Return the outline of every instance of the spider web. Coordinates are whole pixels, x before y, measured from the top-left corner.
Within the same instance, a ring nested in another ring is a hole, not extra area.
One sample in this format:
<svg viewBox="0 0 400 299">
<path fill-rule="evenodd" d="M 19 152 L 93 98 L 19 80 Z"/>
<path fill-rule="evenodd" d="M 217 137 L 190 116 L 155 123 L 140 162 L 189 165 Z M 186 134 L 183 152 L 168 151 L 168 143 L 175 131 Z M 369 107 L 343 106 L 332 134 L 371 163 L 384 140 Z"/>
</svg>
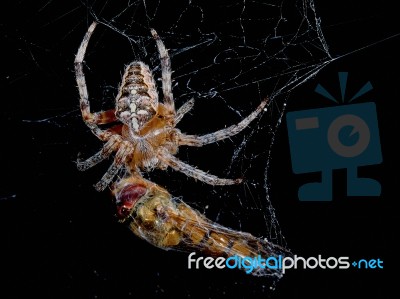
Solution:
<svg viewBox="0 0 400 299">
<path fill-rule="evenodd" d="M 161 77 L 158 53 L 150 33 L 150 28 L 156 29 L 169 51 L 172 63 L 173 90 L 177 108 L 194 97 L 196 106 L 182 121 L 178 127 L 187 134 L 206 134 L 236 123 L 252 112 L 264 98 L 269 97 L 268 109 L 243 132 L 226 141 L 200 148 L 181 148 L 178 157 L 185 162 L 219 176 L 232 178 L 243 177 L 246 182 L 239 186 L 212 187 L 195 181 L 171 170 L 146 173 L 148 179 L 166 188 L 171 193 L 198 210 L 217 223 L 240 231 L 244 231 L 282 246 L 287 246 L 274 207 L 274 200 L 271 196 L 271 178 L 270 164 L 274 155 L 273 145 L 290 93 L 298 86 L 305 82 L 332 60 L 320 26 L 320 22 L 313 1 L 260 1 L 197 1 L 187 0 L 173 1 L 160 0 L 156 1 L 121 1 L 118 5 L 113 1 L 86 1 L 77 6 L 71 6 L 70 14 L 79 9 L 87 15 L 73 29 L 76 50 L 88 26 L 93 19 L 100 23 L 90 43 L 85 57 L 86 79 L 93 111 L 112 108 L 124 66 L 135 59 L 148 63 L 156 79 Z M 81 128 L 79 134 L 91 136 L 83 125 L 78 110 L 74 109 L 59 115 L 51 113 L 32 121 L 30 114 L 24 119 L 25 124 L 43 124 L 70 130 L 76 127 Z M 66 133 L 58 142 L 63 145 L 72 143 L 75 151 L 88 158 L 102 146 L 96 140 L 83 137 L 85 144 Z M 109 163 L 104 163 L 91 172 L 86 182 L 89 187 L 102 176 Z M 78 107 L 77 91 L 71 90 L 69 99 L 76 98 L 70 107 Z M 33 63 L 40 67 L 44 66 L 36 61 L 32 45 L 29 49 Z M 262 287 L 273 286 L 278 278 L 262 282 Z M 51 0 L 38 10 L 43 13 L 54 4 Z M 168 270 L 157 270 L 159 276 L 167 276 Z M 93 191 L 90 196 L 100 197 Z M 57 20 L 53 18 L 46 27 Z M 154 292 L 161 292 L 161 287 Z"/>
<path fill-rule="evenodd" d="M 270 197 L 270 162 L 273 156 L 273 144 L 290 92 L 313 76 L 332 59 L 323 35 L 313 1 L 218 1 L 212 4 L 205 1 L 175 1 L 172 6 L 169 1 L 128 1 L 119 7 L 110 1 L 85 3 L 90 17 L 104 26 L 91 43 L 86 56 L 86 61 L 89 72 L 86 76 L 101 76 L 107 73 L 121 74 L 122 66 L 134 59 L 148 63 L 156 78 L 160 78 L 160 64 L 154 41 L 149 33 L 151 28 L 155 28 L 168 49 L 172 61 L 173 79 L 173 90 L 177 108 L 194 97 L 196 105 L 190 115 L 185 117 L 179 127 L 182 131 L 192 134 L 205 134 L 238 122 L 254 110 L 263 98 L 268 97 L 270 102 L 267 112 L 250 125 L 245 132 L 227 141 L 198 149 L 182 148 L 178 156 L 184 161 L 221 177 L 244 177 L 246 182 L 242 186 L 214 187 L 194 182 L 180 173 L 156 171 L 145 175 L 148 179 L 167 188 L 169 192 L 195 207 L 215 222 L 237 230 L 248 232 L 282 246 L 287 246 Z M 93 97 L 103 99 L 98 108 L 104 109 L 109 108 L 117 91 L 119 77 L 103 77 L 104 83 L 98 91 L 93 91 L 93 83 L 87 82 Z M 273 285 L 278 278 L 274 276 L 268 283 Z M 100 66 L 93 61 L 102 61 Z M 99 91 L 107 93 L 95 95 Z M 182 186 L 182 181 L 189 186 Z"/>
<path fill-rule="evenodd" d="M 140 60 L 149 64 L 156 78 L 160 78 L 160 64 L 154 42 L 149 33 L 149 28 L 155 28 L 167 47 L 172 61 L 173 79 L 173 90 L 177 107 L 194 97 L 196 104 L 190 116 L 186 116 L 180 127 L 185 133 L 204 134 L 238 122 L 252 111 L 264 97 L 268 97 L 270 102 L 267 113 L 260 118 L 245 132 L 232 138 L 232 142 L 222 142 L 212 148 L 226 155 L 225 149 L 230 152 L 228 162 L 223 165 L 206 165 L 207 170 L 216 169 L 220 176 L 244 176 L 247 182 L 245 188 L 254 202 L 249 202 L 239 193 L 234 201 L 239 201 L 241 207 L 260 209 L 265 216 L 266 238 L 280 242 L 284 242 L 269 197 L 268 169 L 275 133 L 279 126 L 290 92 L 313 76 L 332 59 L 322 33 L 313 1 L 218 1 L 210 5 L 203 1 L 176 1 L 174 5 L 161 1 L 130 1 L 118 6 L 108 1 L 85 3 L 88 13 L 103 26 L 101 38 L 91 42 L 86 57 L 87 66 L 90 70 L 89 76 L 101 76 L 106 83 L 101 86 L 99 95 L 88 85 L 93 97 L 104 99 L 99 108 L 104 109 L 113 105 L 112 99 L 115 95 L 120 77 L 114 82 L 103 75 L 108 72 L 121 73 L 122 66 L 133 60 Z M 207 163 L 201 157 L 201 150 L 182 149 L 180 156 L 185 160 L 202 168 L 200 164 Z M 214 193 L 228 204 L 224 209 L 232 204 L 232 193 L 226 189 L 221 190 L 200 184 L 207 192 Z M 263 172 L 252 179 L 250 172 L 255 163 L 263 163 Z M 168 184 L 175 194 L 180 192 L 180 187 L 171 186 L 174 178 L 168 177 Z M 96 55 L 102 57 L 102 65 L 92 63 L 91 59 L 98 61 Z M 257 143 L 261 135 L 264 141 L 261 146 Z M 153 181 L 158 174 L 149 174 Z M 264 196 L 257 189 L 260 185 L 263 190 Z M 195 151 L 194 157 L 188 157 Z M 179 181 L 183 178 L 178 173 Z"/>
<path fill-rule="evenodd" d="M 66 90 L 66 95 L 57 103 L 51 102 L 26 104 L 22 117 L 25 124 L 35 132 L 34 126 L 46 126 L 53 137 L 49 150 L 46 145 L 47 136 L 31 142 L 38 151 L 53 151 L 62 146 L 70 146 L 70 166 L 78 153 L 87 158 L 102 146 L 88 131 L 82 122 L 78 108 L 78 94 L 75 86 L 73 70 L 73 57 L 88 26 L 94 19 L 100 23 L 89 45 L 85 58 L 85 73 L 93 111 L 111 108 L 125 64 L 137 59 L 150 65 L 156 79 L 160 77 L 160 63 L 154 41 L 150 34 L 150 28 L 155 28 L 169 51 L 172 63 L 173 90 L 177 108 L 194 97 L 196 107 L 178 124 L 181 131 L 190 134 L 206 134 L 236 123 L 253 111 L 264 97 L 269 97 L 269 108 L 243 132 L 225 141 L 199 148 L 181 148 L 178 157 L 183 161 L 221 177 L 233 178 L 244 177 L 245 183 L 239 186 L 212 187 L 193 180 L 171 170 L 146 173 L 147 178 L 163 187 L 219 224 L 263 238 L 282 246 L 288 246 L 279 224 L 279 210 L 274 209 L 279 203 L 279 198 L 272 197 L 274 186 L 271 165 L 274 161 L 274 144 L 290 94 L 333 60 L 323 34 L 314 1 L 309 0 L 287 1 L 262 0 L 222 1 L 196 1 L 186 0 L 170 1 L 108 1 L 71 2 L 69 9 L 64 8 L 59 18 L 50 17 L 42 27 L 46 29 L 61 19 L 69 24 L 60 34 L 62 40 L 51 53 L 63 53 L 62 46 L 68 44 L 67 72 L 53 71 L 37 54 L 37 48 L 43 47 L 45 53 L 51 47 L 31 43 L 20 52 L 29 58 L 32 65 L 29 74 L 36 73 L 32 69 L 46 69 L 48 78 L 55 72 L 59 77 L 50 98 L 60 97 L 59 90 Z M 186 255 L 180 259 L 172 253 L 160 253 L 157 249 L 150 252 L 163 261 L 171 256 L 182 263 L 151 269 L 142 269 L 155 283 L 155 289 L 148 292 L 153 296 L 172 293 L 172 280 L 184 281 L 187 272 L 180 273 L 177 269 L 186 268 Z M 247 278 L 241 283 L 243 272 L 231 276 L 237 289 L 247 285 L 267 293 L 278 278 L 255 282 Z M 88 188 L 102 176 L 109 164 L 106 162 L 71 182 Z M 95 264 L 92 271 L 99 280 L 110 281 L 109 272 L 100 270 Z M 225 294 L 229 289 L 215 282 L 206 293 Z M 94 197 L 88 206 L 99 203 L 98 197 L 111 198 L 107 193 L 103 195 L 84 189 L 88 197 Z M 57 1 L 45 1 L 42 7 L 36 9 L 42 17 Z M 140 282 L 127 286 L 121 291 L 125 296 L 139 287 Z M 53 169 L 38 166 L 45 158 L 39 158 L 35 167 L 44 173 L 52 173 Z M 193 294 L 193 284 L 188 283 L 188 287 L 182 286 L 182 294 Z M 81 17 L 79 23 L 68 18 L 77 14 Z M 141 255 L 140 248 L 131 254 Z M 136 238 L 127 234 L 121 238 Z M 128 251 L 138 244 L 131 243 Z M 98 220 L 105 215 L 92 216 Z M 16 74 L 12 80 L 19 80 Z"/>
</svg>

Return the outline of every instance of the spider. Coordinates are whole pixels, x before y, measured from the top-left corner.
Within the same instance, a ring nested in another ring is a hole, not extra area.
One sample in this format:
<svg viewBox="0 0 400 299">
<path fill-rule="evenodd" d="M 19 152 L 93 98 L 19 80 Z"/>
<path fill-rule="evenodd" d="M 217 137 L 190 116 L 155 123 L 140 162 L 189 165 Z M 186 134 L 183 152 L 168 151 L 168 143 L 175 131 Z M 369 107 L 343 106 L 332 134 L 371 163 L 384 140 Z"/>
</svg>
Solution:
<svg viewBox="0 0 400 299">
<path fill-rule="evenodd" d="M 179 146 L 195 146 L 199 147 L 225 139 L 237 134 L 249 125 L 264 109 L 267 103 L 267 99 L 263 100 L 256 109 L 239 123 L 218 131 L 201 136 L 185 134 L 175 127 L 180 121 L 194 106 L 194 98 L 188 101 L 176 110 L 172 91 L 171 70 L 171 61 L 166 47 L 155 30 L 151 28 L 151 33 L 155 41 L 158 51 L 161 65 L 163 102 L 159 101 L 156 84 L 149 66 L 140 61 L 134 61 L 126 66 L 115 102 L 115 108 L 110 110 L 92 113 L 90 106 L 83 68 L 84 57 L 90 39 L 98 23 L 93 21 L 84 37 L 78 50 L 75 60 L 76 79 L 80 96 L 80 108 L 84 122 L 90 129 L 95 136 L 105 143 L 101 150 L 86 160 L 77 162 L 78 169 L 82 171 L 94 166 L 107 158 L 114 152 L 116 153 L 111 166 L 95 186 L 96 190 L 101 191 L 108 186 L 119 171 L 125 168 L 132 176 L 141 176 L 141 171 L 150 171 L 156 168 L 165 169 L 169 167 L 188 176 L 211 185 L 229 185 L 241 183 L 242 179 L 230 179 L 220 178 L 180 161 L 176 156 Z M 117 123 L 107 129 L 101 129 L 99 125 L 115 123 Z"/>
</svg>

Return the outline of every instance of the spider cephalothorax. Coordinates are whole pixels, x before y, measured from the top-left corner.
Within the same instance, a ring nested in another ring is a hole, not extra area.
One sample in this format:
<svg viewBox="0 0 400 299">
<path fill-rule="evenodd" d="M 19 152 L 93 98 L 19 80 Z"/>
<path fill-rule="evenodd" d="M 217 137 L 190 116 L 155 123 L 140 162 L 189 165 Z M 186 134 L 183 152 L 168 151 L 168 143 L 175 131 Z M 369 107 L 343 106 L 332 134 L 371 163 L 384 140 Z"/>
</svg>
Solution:
<svg viewBox="0 0 400 299">
<path fill-rule="evenodd" d="M 76 78 L 80 95 L 80 107 L 84 121 L 94 134 L 101 140 L 106 142 L 102 150 L 87 160 L 78 162 L 78 168 L 83 171 L 95 165 L 116 152 L 114 161 L 104 176 L 95 186 L 97 190 L 104 190 L 123 166 L 131 175 L 140 176 L 140 170 L 148 171 L 157 168 L 163 169 L 170 167 L 191 177 L 212 185 L 227 185 L 239 183 L 241 179 L 232 180 L 219 178 L 187 164 L 179 160 L 175 156 L 180 146 L 201 146 L 219 141 L 237 134 L 249 125 L 265 107 L 267 100 L 262 101 L 258 108 L 239 123 L 218 131 L 201 136 L 183 134 L 176 127 L 180 120 L 194 106 L 194 100 L 189 100 L 176 111 L 172 91 L 170 60 L 167 50 L 155 30 L 151 29 L 152 35 L 156 42 L 161 62 L 163 102 L 159 102 L 156 84 L 150 69 L 146 64 L 140 61 L 134 61 L 126 67 L 115 103 L 115 109 L 94 113 L 90 112 L 90 107 L 83 69 L 83 60 L 89 40 L 97 24 L 95 21 L 89 28 L 79 48 L 75 61 Z M 106 130 L 100 129 L 98 125 L 116 122 L 114 126 Z"/>
</svg>

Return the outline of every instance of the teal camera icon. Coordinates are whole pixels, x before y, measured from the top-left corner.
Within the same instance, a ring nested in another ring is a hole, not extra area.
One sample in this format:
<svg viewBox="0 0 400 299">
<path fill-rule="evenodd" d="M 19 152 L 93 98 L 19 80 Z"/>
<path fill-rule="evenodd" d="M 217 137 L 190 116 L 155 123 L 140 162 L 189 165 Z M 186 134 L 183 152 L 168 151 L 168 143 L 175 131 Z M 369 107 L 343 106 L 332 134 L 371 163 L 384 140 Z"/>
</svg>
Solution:
<svg viewBox="0 0 400 299">
<path fill-rule="evenodd" d="M 332 201 L 332 169 L 347 169 L 347 196 L 379 196 L 381 192 L 381 186 L 379 182 L 370 178 L 358 178 L 357 170 L 358 166 L 374 165 L 382 162 L 382 158 L 375 102 L 366 102 L 368 103 L 353 104 L 299 111 L 289 112 L 286 117 L 292 165 L 292 169 L 295 174 L 301 174 L 315 172 L 321 172 L 321 181 L 308 183 L 299 188 L 298 195 L 300 201 Z"/>
</svg>

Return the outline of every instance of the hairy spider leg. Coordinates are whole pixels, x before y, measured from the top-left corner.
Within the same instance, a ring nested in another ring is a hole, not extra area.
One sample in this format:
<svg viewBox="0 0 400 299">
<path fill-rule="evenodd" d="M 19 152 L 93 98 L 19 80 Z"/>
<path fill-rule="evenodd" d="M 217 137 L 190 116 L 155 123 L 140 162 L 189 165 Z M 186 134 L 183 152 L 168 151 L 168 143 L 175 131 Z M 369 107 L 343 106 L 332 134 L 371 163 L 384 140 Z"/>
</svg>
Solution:
<svg viewBox="0 0 400 299">
<path fill-rule="evenodd" d="M 95 184 L 94 188 L 98 191 L 102 191 L 110 184 L 112 180 L 118 172 L 119 172 L 126 162 L 127 158 L 131 156 L 133 149 L 130 143 L 125 141 L 122 141 L 118 150 L 116 154 L 113 162 L 107 171 L 103 176 L 99 182 Z"/>
<path fill-rule="evenodd" d="M 175 125 L 179 123 L 185 114 L 186 114 L 193 108 L 194 104 L 194 99 L 192 98 L 181 106 L 178 110 L 175 117 Z"/>
<path fill-rule="evenodd" d="M 164 44 L 159 36 L 155 30 L 151 28 L 151 33 L 156 42 L 159 53 L 161 63 L 162 79 L 162 87 L 164 100 L 164 104 L 169 107 L 173 111 L 175 111 L 175 107 L 174 102 L 172 91 L 171 70 L 171 63 L 169 55 L 167 50 Z"/>
<path fill-rule="evenodd" d="M 170 167 L 175 170 L 183 173 L 188 176 L 208 184 L 211 185 L 229 185 L 238 184 L 242 182 L 241 178 L 233 180 L 231 179 L 226 179 L 220 178 L 216 176 L 205 172 L 181 161 L 177 158 L 166 151 L 164 151 L 158 155 L 158 158 L 164 163 Z"/>
<path fill-rule="evenodd" d="M 268 99 L 264 99 L 255 111 L 254 111 L 240 122 L 227 128 L 208 134 L 202 136 L 181 134 L 179 136 L 178 144 L 180 145 L 195 146 L 200 147 L 204 145 L 214 143 L 219 141 L 230 137 L 235 135 L 239 133 L 244 129 L 261 113 L 268 102 Z"/>
<path fill-rule="evenodd" d="M 245 128 L 261 113 L 268 102 L 268 99 L 264 99 L 257 108 L 257 109 L 239 123 L 218 131 L 208 134 L 202 136 L 179 134 L 178 141 L 178 145 L 201 146 L 219 141 L 235 135 L 242 131 Z M 242 179 L 223 179 L 205 172 L 181 161 L 177 158 L 166 151 L 159 152 L 158 158 L 164 163 L 173 169 L 201 181 L 211 185 L 230 185 L 242 183 Z"/>
<path fill-rule="evenodd" d="M 122 138 L 118 135 L 114 135 L 110 137 L 110 138 L 104 145 L 102 149 L 94 155 L 83 161 L 78 161 L 77 164 L 78 170 L 83 171 L 84 171 L 96 165 L 110 156 L 113 152 L 117 150 L 119 146 L 122 141 Z"/>
<path fill-rule="evenodd" d="M 102 131 L 98 126 L 98 124 L 103 124 L 115 121 L 117 120 L 114 113 L 114 109 L 106 111 L 95 113 L 90 113 L 90 106 L 86 82 L 83 70 L 83 62 L 87 47 L 90 39 L 96 27 L 97 23 L 93 22 L 88 29 L 80 46 L 76 55 L 74 65 L 75 65 L 76 79 L 79 91 L 80 97 L 80 109 L 84 120 L 86 124 L 97 137 L 101 140 L 106 141 L 113 135 L 109 132 Z"/>
</svg>

